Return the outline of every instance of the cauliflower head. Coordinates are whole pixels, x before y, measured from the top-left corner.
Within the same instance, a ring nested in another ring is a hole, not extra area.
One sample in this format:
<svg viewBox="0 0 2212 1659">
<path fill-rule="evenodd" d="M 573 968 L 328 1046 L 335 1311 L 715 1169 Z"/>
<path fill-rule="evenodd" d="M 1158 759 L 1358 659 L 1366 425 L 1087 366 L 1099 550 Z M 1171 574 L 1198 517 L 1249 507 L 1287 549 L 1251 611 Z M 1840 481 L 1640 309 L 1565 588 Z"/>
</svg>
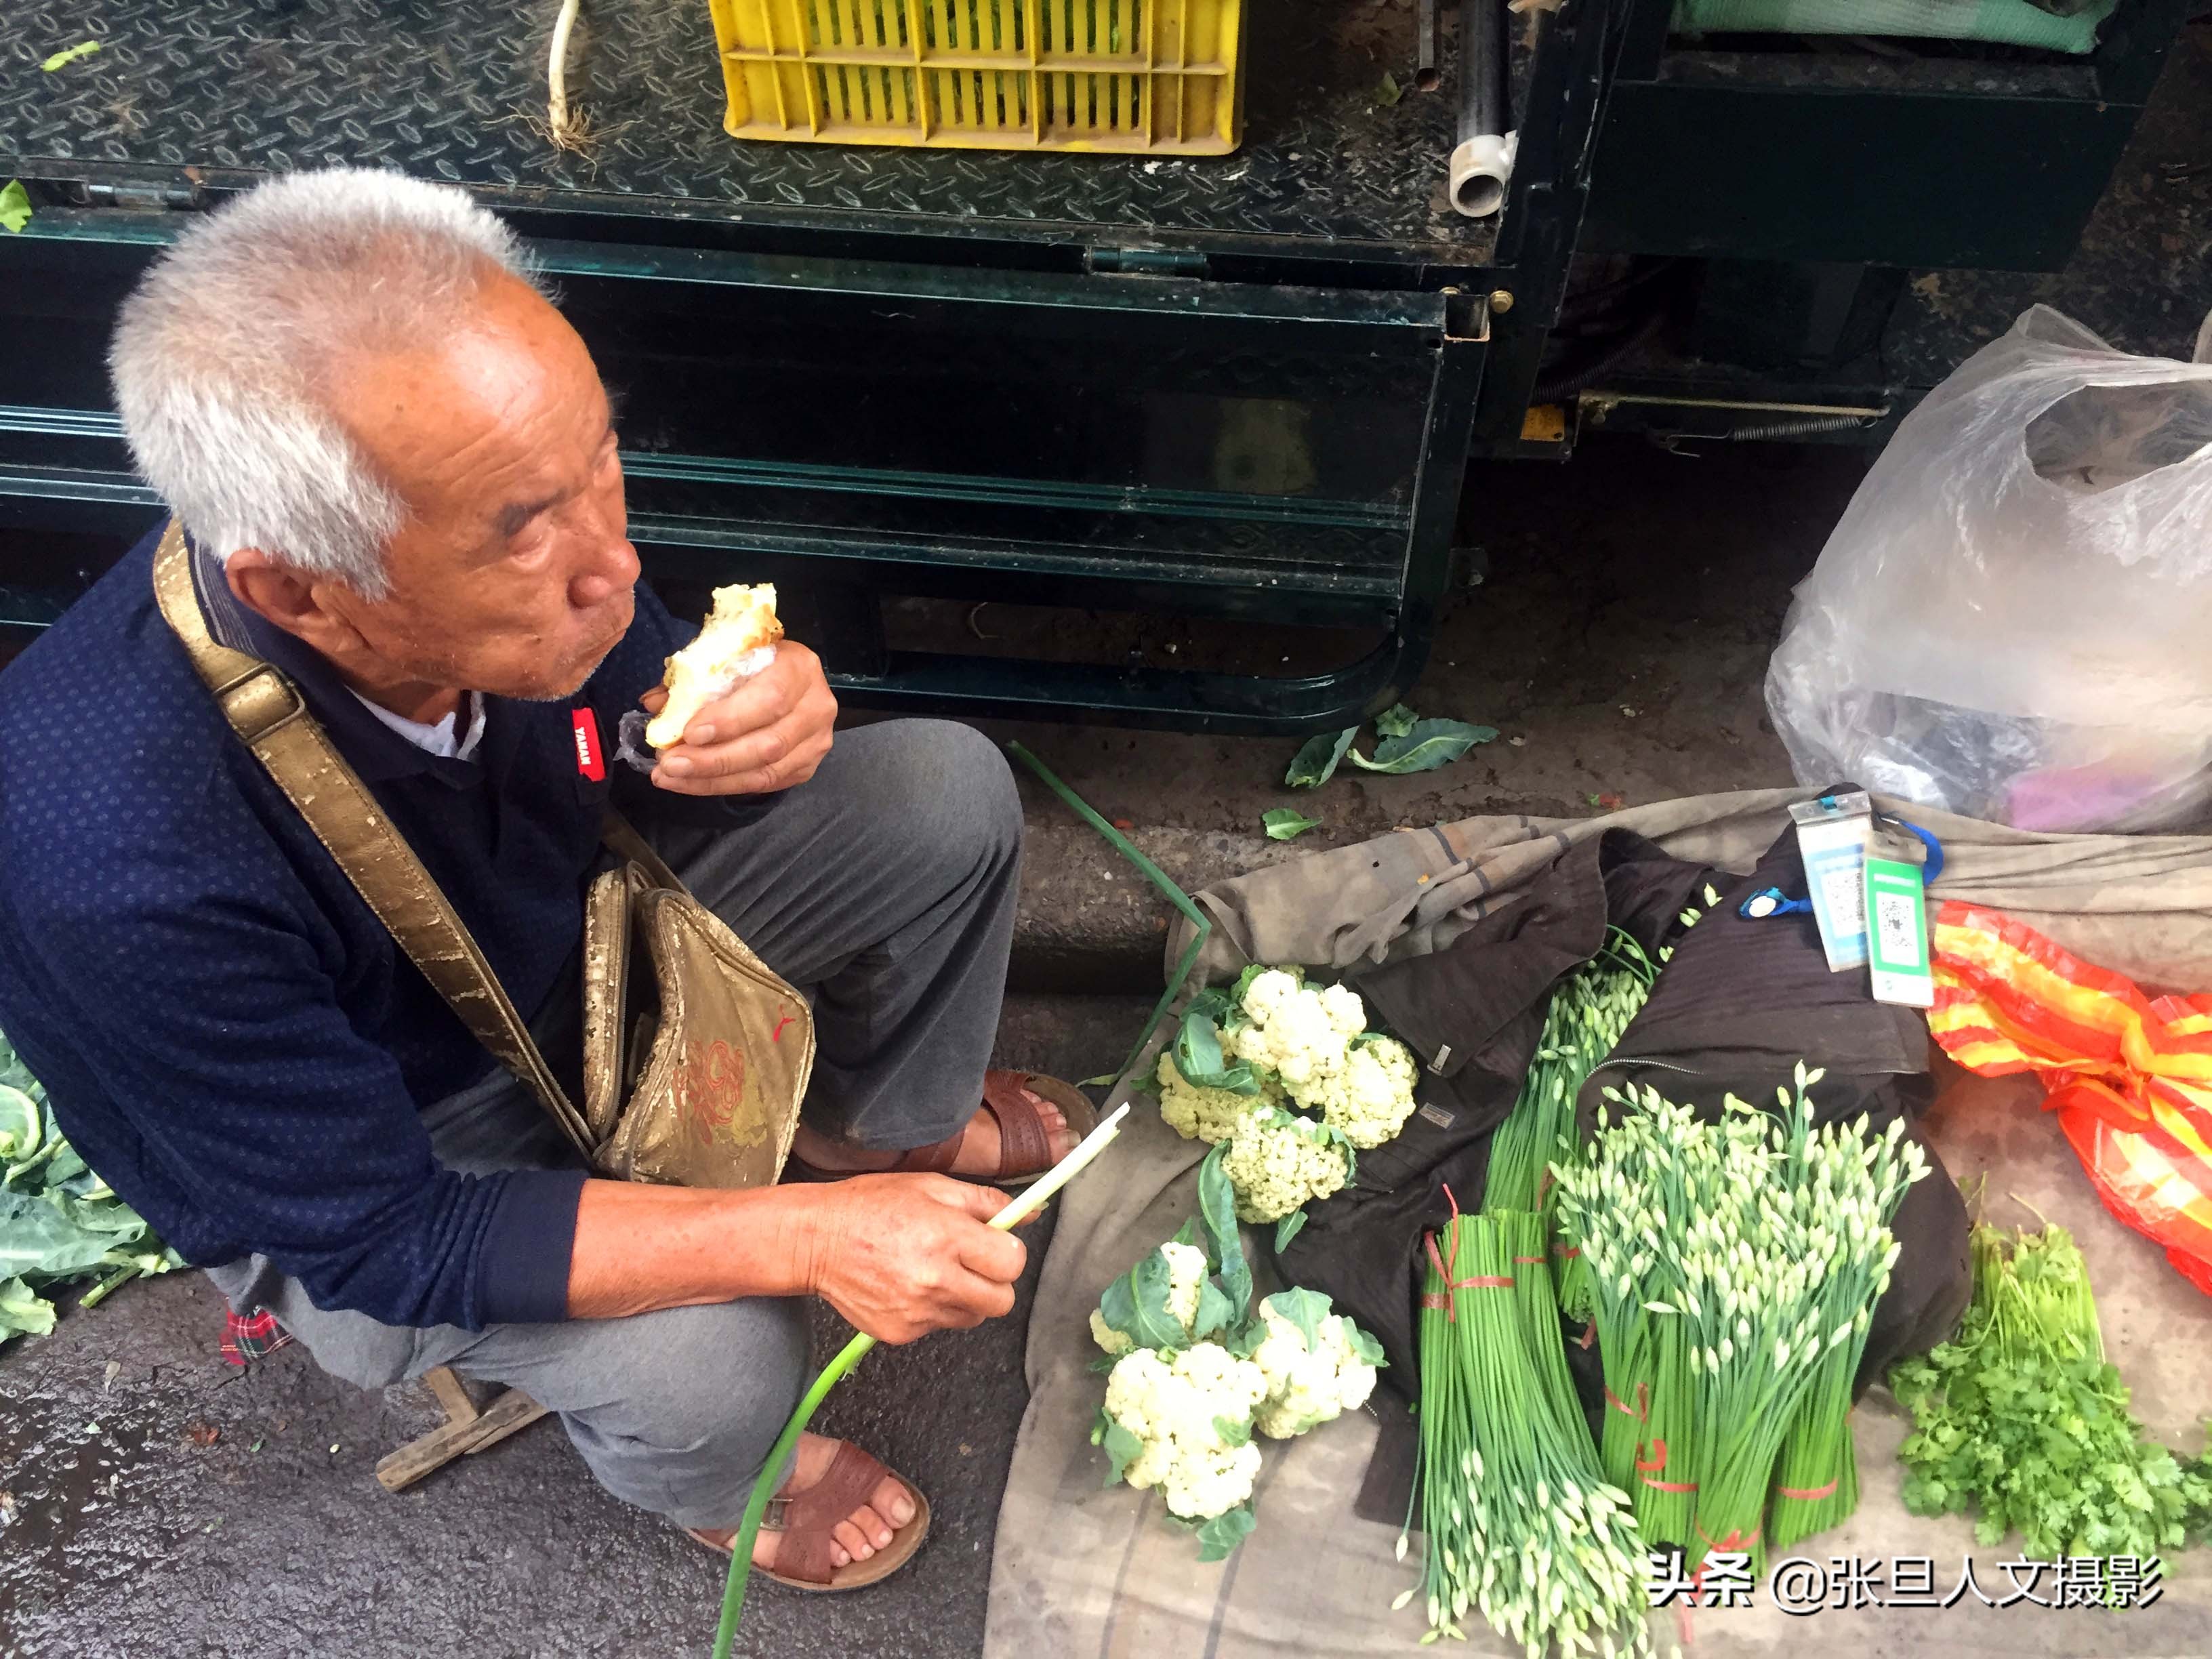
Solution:
<svg viewBox="0 0 2212 1659">
<path fill-rule="evenodd" d="M 1249 1500 L 1261 1465 L 1261 1451 L 1249 1437 L 1252 1410 L 1267 1394 L 1267 1378 L 1256 1363 L 1236 1358 L 1218 1344 L 1202 1343 L 1166 1359 L 1155 1351 L 1138 1348 L 1120 1358 L 1108 1381 L 1101 1436 L 1118 1462 L 1127 1454 L 1121 1477 L 1135 1488 L 1159 1487 L 1170 1513 L 1189 1521 L 1210 1520 Z"/>
<path fill-rule="evenodd" d="M 1339 1034 L 1332 1024 L 1320 991 L 1305 988 L 1285 971 L 1271 970 L 1258 976 L 1249 988 L 1242 1006 L 1250 1023 L 1223 1032 L 1223 1054 L 1273 1071 L 1291 1097 L 1303 1103 L 1303 1091 L 1340 1069 L 1349 1036 Z"/>
<path fill-rule="evenodd" d="M 1250 1356 L 1266 1376 L 1268 1391 L 1255 1413 L 1255 1427 L 1270 1438 L 1292 1438 L 1365 1403 L 1376 1379 L 1376 1346 L 1348 1316 L 1322 1312 L 1309 1327 L 1278 1310 L 1276 1304 L 1288 1298 L 1271 1296 L 1261 1307 L 1264 1336 Z M 1290 1295 L 1311 1298 L 1304 1311 L 1328 1307 L 1328 1300 L 1311 1292 L 1294 1292 Z"/>
<path fill-rule="evenodd" d="M 1278 1109 L 1269 1113 L 1263 1109 L 1251 1112 L 1237 1128 L 1223 1158 L 1223 1170 L 1235 1191 L 1237 1218 L 1248 1224 L 1274 1223 L 1313 1199 L 1324 1198 L 1340 1189 L 1352 1176 L 1352 1150 L 1327 1126 Z"/>
<path fill-rule="evenodd" d="M 1350 1049 L 1343 1068 L 1321 1091 L 1317 1103 L 1325 1122 L 1343 1132 L 1354 1147 L 1365 1152 L 1395 1139 L 1413 1109 L 1418 1069 L 1411 1051 L 1395 1038 L 1379 1037 Z"/>
<path fill-rule="evenodd" d="M 1230 1090 L 1198 1087 L 1185 1080 L 1169 1051 L 1163 1050 L 1153 1075 L 1159 1086 L 1159 1107 L 1163 1120 L 1185 1139 L 1198 1139 L 1212 1146 L 1233 1135 L 1240 1120 L 1256 1105 L 1266 1108 L 1279 1105 L 1284 1097 L 1280 1087 L 1265 1083 L 1259 1096 L 1241 1094 Z"/>
<path fill-rule="evenodd" d="M 1179 1322 L 1187 1335 L 1193 1332 L 1209 1264 L 1205 1250 L 1172 1239 L 1161 1244 L 1157 1252 L 1169 1263 L 1170 1284 L 1167 1298 L 1169 1312 Z M 1092 1310 L 1089 1325 L 1095 1342 L 1108 1356 L 1127 1354 L 1136 1346 L 1133 1338 L 1108 1324 L 1101 1310 Z"/>
<path fill-rule="evenodd" d="M 1240 1006 L 1249 1023 L 1222 1032 L 1223 1054 L 1272 1073 L 1292 1102 L 1304 1109 L 1318 1110 L 1339 1091 L 1352 1054 L 1351 1043 L 1365 1030 L 1366 1010 L 1358 994 L 1342 986 L 1308 987 L 1288 970 L 1271 969 L 1256 975 L 1247 988 Z"/>
</svg>

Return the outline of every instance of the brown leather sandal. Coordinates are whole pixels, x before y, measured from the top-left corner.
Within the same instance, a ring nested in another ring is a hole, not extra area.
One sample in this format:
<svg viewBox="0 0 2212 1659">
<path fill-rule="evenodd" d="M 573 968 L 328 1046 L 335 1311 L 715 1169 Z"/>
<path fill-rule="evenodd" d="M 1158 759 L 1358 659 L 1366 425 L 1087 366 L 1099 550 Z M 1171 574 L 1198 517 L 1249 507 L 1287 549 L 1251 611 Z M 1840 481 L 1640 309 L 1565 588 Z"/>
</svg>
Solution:
<svg viewBox="0 0 2212 1659">
<path fill-rule="evenodd" d="M 1079 1142 L 1097 1126 L 1097 1110 L 1075 1086 L 1044 1074 L 1010 1070 L 992 1070 L 985 1074 L 982 1105 L 997 1121 L 1001 1139 L 1000 1166 L 994 1176 L 956 1176 L 1012 1191 L 1027 1186 L 1052 1168 L 1050 1138 L 1034 1106 L 1023 1095 L 1024 1088 L 1059 1108 L 1069 1130 Z M 967 1130 L 967 1125 L 939 1141 L 903 1152 L 895 1163 L 878 1173 L 951 1173 Z M 823 1170 L 795 1157 L 789 1160 L 787 1177 L 805 1181 L 835 1181 L 859 1172 Z"/>
<path fill-rule="evenodd" d="M 914 1486 L 852 1443 L 842 1442 L 823 1478 L 800 1492 L 769 1500 L 762 1529 L 782 1534 L 775 1569 L 755 1568 L 777 1583 L 812 1593 L 836 1593 L 862 1589 L 880 1582 L 908 1563 L 919 1550 L 929 1529 L 930 1509 L 926 1498 Z M 914 1518 L 894 1532 L 891 1543 L 866 1559 L 833 1565 L 834 1527 L 866 1503 L 886 1477 L 898 1480 L 915 1505 Z M 733 1544 L 718 1543 L 698 1530 L 686 1528 L 687 1535 L 726 1556 Z"/>
</svg>

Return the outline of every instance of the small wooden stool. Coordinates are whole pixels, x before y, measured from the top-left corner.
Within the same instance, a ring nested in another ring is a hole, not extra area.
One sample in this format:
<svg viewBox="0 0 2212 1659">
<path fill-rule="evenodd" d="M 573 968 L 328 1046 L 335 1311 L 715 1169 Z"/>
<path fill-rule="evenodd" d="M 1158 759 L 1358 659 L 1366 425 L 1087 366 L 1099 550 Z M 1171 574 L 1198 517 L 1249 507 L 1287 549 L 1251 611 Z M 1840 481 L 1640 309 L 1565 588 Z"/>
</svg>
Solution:
<svg viewBox="0 0 2212 1659">
<path fill-rule="evenodd" d="M 396 1492 L 461 1456 L 481 1451 L 547 1414 L 546 1410 L 519 1389 L 505 1389 L 488 1407 L 479 1409 L 454 1371 L 442 1365 L 424 1374 L 423 1379 L 446 1413 L 447 1422 L 385 1456 L 376 1466 L 376 1478 L 386 1489 Z"/>
</svg>

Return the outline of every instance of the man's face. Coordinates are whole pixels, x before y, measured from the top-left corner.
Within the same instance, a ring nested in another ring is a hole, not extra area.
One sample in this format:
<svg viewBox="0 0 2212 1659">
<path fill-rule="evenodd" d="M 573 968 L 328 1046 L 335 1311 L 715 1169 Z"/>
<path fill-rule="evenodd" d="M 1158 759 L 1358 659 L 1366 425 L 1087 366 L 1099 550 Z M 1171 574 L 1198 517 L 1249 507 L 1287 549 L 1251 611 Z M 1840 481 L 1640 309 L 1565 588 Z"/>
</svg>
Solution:
<svg viewBox="0 0 2212 1659">
<path fill-rule="evenodd" d="M 584 344 L 558 313 L 526 284 L 502 273 L 483 288 L 471 325 L 419 349 L 342 362 L 331 388 L 331 408 L 364 456 L 405 501 L 407 522 L 387 546 L 389 597 L 372 603 L 346 590 L 319 589 L 317 599 L 364 647 L 374 677 L 520 698 L 556 699 L 572 694 L 629 628 L 639 562 L 627 536 L 623 481 L 607 397 Z M 361 678 L 364 664 L 341 662 Z"/>
</svg>

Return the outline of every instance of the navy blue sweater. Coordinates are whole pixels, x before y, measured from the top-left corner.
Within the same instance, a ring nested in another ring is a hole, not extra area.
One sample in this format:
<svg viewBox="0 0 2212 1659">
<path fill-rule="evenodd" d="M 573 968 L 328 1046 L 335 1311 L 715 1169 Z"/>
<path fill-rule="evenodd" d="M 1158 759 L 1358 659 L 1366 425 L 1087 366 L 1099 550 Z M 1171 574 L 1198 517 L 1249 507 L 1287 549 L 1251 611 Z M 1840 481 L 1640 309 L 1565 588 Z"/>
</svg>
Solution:
<svg viewBox="0 0 2212 1659">
<path fill-rule="evenodd" d="M 155 606 L 149 536 L 0 676 L 0 1025 L 48 1089 L 60 1127 L 100 1174 L 190 1261 L 210 1266 L 258 1251 L 303 1283 L 314 1302 L 406 1326 L 562 1318 L 581 1168 L 465 1176 L 437 1164 L 418 1111 L 484 1074 L 495 1063 L 414 968 L 223 717 Z M 374 719 L 313 651 L 234 605 L 211 560 L 200 559 L 201 585 L 216 635 L 281 666 L 448 896 L 526 1016 L 575 989 L 582 905 L 607 794 L 637 817 L 740 823 L 763 806 L 667 795 L 617 762 L 601 782 L 580 775 L 570 710 L 588 706 L 611 750 L 617 722 L 690 635 L 641 583 L 633 627 L 574 697 L 550 705 L 488 698 L 484 737 L 468 761 L 432 757 Z"/>
</svg>

